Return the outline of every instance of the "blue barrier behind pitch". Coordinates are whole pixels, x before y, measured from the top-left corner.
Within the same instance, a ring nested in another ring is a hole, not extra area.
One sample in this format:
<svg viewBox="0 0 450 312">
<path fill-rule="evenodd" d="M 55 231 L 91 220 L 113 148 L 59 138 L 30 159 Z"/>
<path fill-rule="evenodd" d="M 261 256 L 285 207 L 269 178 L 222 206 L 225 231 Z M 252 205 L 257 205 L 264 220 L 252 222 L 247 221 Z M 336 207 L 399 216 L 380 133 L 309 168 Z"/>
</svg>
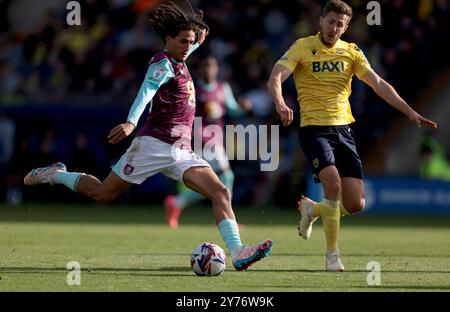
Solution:
<svg viewBox="0 0 450 312">
<path fill-rule="evenodd" d="M 365 212 L 373 213 L 418 214 L 450 214 L 450 182 L 430 180 L 425 180 L 420 178 L 390 177 L 365 177 L 366 208 Z M 308 191 L 308 195 L 316 201 L 320 201 L 323 197 L 320 184 L 309 183 Z"/>
</svg>

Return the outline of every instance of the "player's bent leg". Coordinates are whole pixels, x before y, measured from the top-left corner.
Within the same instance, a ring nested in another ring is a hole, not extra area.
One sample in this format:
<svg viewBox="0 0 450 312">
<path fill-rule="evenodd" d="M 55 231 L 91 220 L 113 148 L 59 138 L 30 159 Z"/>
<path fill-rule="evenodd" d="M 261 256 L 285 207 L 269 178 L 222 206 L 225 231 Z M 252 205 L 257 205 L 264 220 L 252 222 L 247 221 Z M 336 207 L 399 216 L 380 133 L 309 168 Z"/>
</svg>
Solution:
<svg viewBox="0 0 450 312">
<path fill-rule="evenodd" d="M 325 233 L 327 250 L 326 255 L 326 269 L 329 271 L 343 271 L 344 269 L 340 257 L 338 246 L 338 241 L 340 226 L 340 213 L 341 183 L 338 170 L 335 166 L 330 166 L 320 170 L 319 177 L 323 185 L 325 198 L 321 203 L 321 215 L 323 219 L 323 228 Z"/>
<path fill-rule="evenodd" d="M 342 199 L 341 203 L 342 205 L 341 210 L 342 214 L 354 214 L 362 211 L 365 207 L 365 198 L 364 183 L 363 179 L 352 178 L 348 177 L 341 177 L 342 193 Z"/>
<path fill-rule="evenodd" d="M 328 166 L 320 171 L 319 174 L 320 181 L 322 182 L 324 194 L 324 198 L 331 201 L 338 201 L 341 196 L 341 179 L 338 171 L 335 166 Z"/>
<path fill-rule="evenodd" d="M 219 175 L 219 178 L 226 187 L 227 187 L 232 195 L 234 183 L 234 174 L 230 167 L 229 168 L 225 170 Z"/>
<path fill-rule="evenodd" d="M 298 231 L 299 235 L 305 240 L 309 238 L 312 232 L 312 226 L 315 221 L 322 215 L 322 210 L 325 203 L 334 202 L 340 195 L 340 180 L 338 172 L 335 166 L 328 166 L 320 171 L 321 180 L 323 185 L 324 191 L 325 202 L 317 203 L 306 197 L 304 195 L 298 203 L 298 208 L 301 218 L 299 222 Z"/>
<path fill-rule="evenodd" d="M 178 227 L 180 215 L 185 209 L 198 202 L 204 199 L 205 197 L 199 193 L 188 188 L 186 188 L 176 196 L 170 195 L 165 198 L 164 202 L 166 217 L 166 222 L 170 228 L 174 229 Z M 234 175 L 230 168 L 227 169 L 218 176 L 221 182 L 226 186 L 231 193 L 233 187 Z M 241 228 L 241 224 L 237 225 Z"/>
<path fill-rule="evenodd" d="M 76 191 L 81 194 L 85 195 L 100 203 L 108 203 L 114 200 L 120 194 L 131 186 L 131 183 L 125 181 L 112 171 L 102 183 L 99 179 L 91 175 L 83 175 L 79 180 Z"/>
<path fill-rule="evenodd" d="M 232 257 L 234 267 L 240 271 L 247 269 L 251 265 L 269 254 L 272 247 L 272 240 L 267 240 L 255 246 L 244 246 L 241 242 L 238 226 L 236 222 L 234 213 L 231 206 L 231 196 L 229 191 L 219 179 L 210 167 L 190 167 L 183 175 L 183 182 L 191 189 L 200 193 L 212 201 L 213 207 L 213 211 L 220 234 L 226 243 Z"/>
<path fill-rule="evenodd" d="M 219 177 L 219 178 L 222 182 L 228 189 L 230 192 L 232 198 L 233 193 L 234 179 L 235 177 L 233 172 L 229 166 L 228 168 L 224 170 L 221 174 L 217 173 Z M 241 231 L 245 228 L 245 225 L 241 223 L 238 223 L 238 226 Z"/>
<path fill-rule="evenodd" d="M 80 179 L 80 177 L 84 175 L 84 173 L 72 172 L 67 172 L 66 166 L 63 163 L 59 162 L 54 164 L 47 167 L 43 167 L 31 170 L 24 178 L 24 184 L 27 185 L 45 184 L 47 183 L 52 185 L 57 184 L 63 185 L 76 192 L 76 186 Z"/>
<path fill-rule="evenodd" d="M 192 167 L 185 171 L 183 175 L 183 181 L 187 187 L 201 194 L 210 200 L 211 200 L 213 207 L 213 211 L 217 225 L 222 219 L 235 219 L 235 216 L 231 206 L 231 196 L 229 191 L 223 184 L 211 168 L 206 166 L 204 167 Z"/>
<path fill-rule="evenodd" d="M 66 166 L 59 162 L 49 166 L 35 169 L 34 169 L 27 174 L 24 179 L 24 185 L 31 185 L 50 183 L 51 185 L 56 184 L 62 184 L 74 191 L 87 196 L 99 202 L 105 203 L 110 202 L 116 198 L 121 193 L 128 188 L 132 184 L 123 180 L 113 172 L 102 182 L 94 176 L 76 172 L 67 172 Z"/>
</svg>

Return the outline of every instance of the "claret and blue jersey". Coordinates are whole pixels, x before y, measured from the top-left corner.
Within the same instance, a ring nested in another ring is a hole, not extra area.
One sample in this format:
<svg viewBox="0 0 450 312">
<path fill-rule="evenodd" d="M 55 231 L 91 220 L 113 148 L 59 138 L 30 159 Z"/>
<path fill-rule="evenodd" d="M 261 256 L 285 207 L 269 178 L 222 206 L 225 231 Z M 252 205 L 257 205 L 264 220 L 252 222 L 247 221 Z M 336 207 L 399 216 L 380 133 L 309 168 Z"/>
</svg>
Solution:
<svg viewBox="0 0 450 312">
<path fill-rule="evenodd" d="M 169 144 L 185 149 L 191 150 L 191 132 L 195 111 L 195 90 L 193 81 L 185 62 L 178 62 L 169 56 L 168 51 L 161 51 L 154 56 L 150 61 L 146 75 L 138 94 L 130 110 L 127 120 L 136 126 L 146 106 L 150 103 L 149 114 L 145 123 L 137 132 L 136 136 L 151 136 Z M 195 43 L 189 52 L 192 53 L 199 45 Z"/>
</svg>

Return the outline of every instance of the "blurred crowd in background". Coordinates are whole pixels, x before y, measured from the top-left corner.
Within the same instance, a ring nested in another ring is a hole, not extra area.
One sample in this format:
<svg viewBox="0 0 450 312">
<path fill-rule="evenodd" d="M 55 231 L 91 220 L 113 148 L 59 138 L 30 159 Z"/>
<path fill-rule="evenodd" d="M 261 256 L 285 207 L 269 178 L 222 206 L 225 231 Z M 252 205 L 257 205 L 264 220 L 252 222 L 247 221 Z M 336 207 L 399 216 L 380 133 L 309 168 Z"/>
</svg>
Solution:
<svg viewBox="0 0 450 312">
<path fill-rule="evenodd" d="M 63 160 L 71 171 L 89 172 L 103 179 L 131 141 L 110 147 L 106 141 L 107 132 L 117 124 L 124 121 L 145 74 L 151 56 L 163 48 L 162 42 L 146 24 L 148 9 L 154 1 L 136 0 L 81 0 L 82 26 L 67 26 L 65 1 L 2 0 L 0 6 L 0 182 L 3 200 L 13 203 L 37 199 L 47 200 L 49 195 L 61 199 L 82 199 L 68 191 L 54 192 L 54 188 L 38 187 L 30 195 L 22 186 L 22 178 L 32 168 Z M 220 78 L 230 83 L 236 96 L 243 96 L 252 102 L 253 110 L 245 116 L 227 122 L 245 124 L 279 124 L 279 120 L 265 87 L 273 65 L 296 39 L 317 33 L 322 6 L 327 1 L 307 0 L 273 1 L 191 0 L 192 6 L 203 9 L 206 22 L 210 25 L 210 34 L 203 46 L 188 59 L 188 65 L 195 80 L 199 60 L 206 55 L 214 55 L 220 63 Z M 382 26 L 367 26 L 367 1 L 353 0 L 355 14 L 344 40 L 357 43 L 364 52 L 375 70 L 395 87 L 413 107 L 419 95 L 429 88 L 434 75 L 448 69 L 444 38 L 450 38 L 450 4 L 448 0 L 405 0 L 379 1 L 382 9 Z M 297 113 L 293 125 L 280 131 L 280 168 L 275 172 L 260 172 L 258 161 L 232 161 L 236 179 L 233 201 L 237 203 L 259 205 L 283 205 L 296 199 L 304 189 L 309 173 L 298 142 L 297 133 L 300 118 Z M 360 153 L 364 157 L 400 115 L 378 97 L 362 83 L 354 79 L 351 101 Z M 130 191 L 120 201 L 160 202 L 164 194 L 176 192 L 174 185 L 163 178 L 156 177 L 140 188 Z M 284 99 L 298 113 L 295 87 L 291 79 L 286 83 Z"/>
</svg>

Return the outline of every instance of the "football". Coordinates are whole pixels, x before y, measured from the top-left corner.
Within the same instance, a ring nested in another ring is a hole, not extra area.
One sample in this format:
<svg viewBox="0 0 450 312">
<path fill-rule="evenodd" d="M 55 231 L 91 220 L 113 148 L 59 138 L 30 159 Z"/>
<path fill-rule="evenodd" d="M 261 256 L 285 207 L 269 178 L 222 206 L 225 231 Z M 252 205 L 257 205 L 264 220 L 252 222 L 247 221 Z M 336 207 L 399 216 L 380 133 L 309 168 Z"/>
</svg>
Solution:
<svg viewBox="0 0 450 312">
<path fill-rule="evenodd" d="M 206 242 L 201 244 L 192 251 L 191 258 L 191 266 L 193 270 L 197 275 L 202 276 L 216 276 L 220 275 L 224 272 L 226 265 L 226 255 L 223 249 L 219 246 L 210 242 Z"/>
</svg>

